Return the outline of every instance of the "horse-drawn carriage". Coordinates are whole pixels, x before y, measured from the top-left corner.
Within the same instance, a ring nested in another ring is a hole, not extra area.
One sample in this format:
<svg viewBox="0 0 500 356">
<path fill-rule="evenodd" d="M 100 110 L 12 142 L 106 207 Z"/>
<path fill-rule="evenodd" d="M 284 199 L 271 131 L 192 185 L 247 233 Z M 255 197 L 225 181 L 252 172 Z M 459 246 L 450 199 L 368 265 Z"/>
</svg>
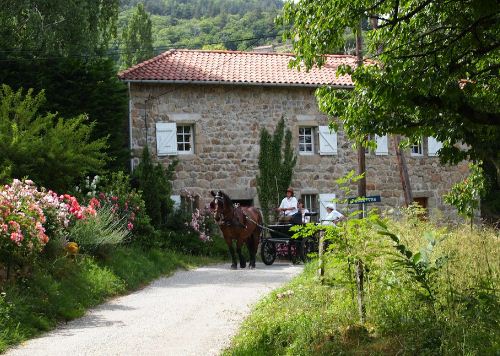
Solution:
<svg viewBox="0 0 500 356">
<path fill-rule="evenodd" d="M 210 203 L 210 207 L 214 213 L 214 217 L 228 246 L 232 261 L 231 268 L 236 269 L 239 261 L 240 268 L 245 268 L 247 262 L 241 250 L 243 245 L 247 246 L 250 255 L 249 268 L 255 268 L 255 259 L 259 243 L 261 244 L 261 254 L 263 262 L 267 265 L 273 264 L 277 256 L 286 256 L 294 263 L 307 260 L 308 253 L 317 250 L 317 243 L 314 238 L 300 239 L 292 239 L 294 232 L 290 231 L 291 226 L 302 223 L 302 216 L 299 216 L 298 222 L 293 220 L 288 223 L 264 226 L 261 211 L 253 207 L 242 207 L 232 202 L 228 195 L 221 191 L 211 191 L 214 200 Z M 315 217 L 318 213 L 306 213 L 311 217 Z M 236 252 L 232 242 L 236 240 Z"/>
<path fill-rule="evenodd" d="M 308 254 L 312 252 L 317 251 L 318 247 L 317 239 L 315 237 L 305 238 L 292 238 L 295 232 L 294 232 L 289 229 L 293 226 L 302 224 L 301 219 L 299 221 L 293 219 L 288 223 L 274 224 L 263 228 L 263 236 L 261 240 L 261 257 L 263 262 L 267 265 L 272 265 L 277 257 L 284 257 L 289 259 L 293 263 L 306 262 L 308 258 Z M 315 212 L 305 213 L 305 216 L 312 217 L 316 217 L 317 213 Z"/>
</svg>

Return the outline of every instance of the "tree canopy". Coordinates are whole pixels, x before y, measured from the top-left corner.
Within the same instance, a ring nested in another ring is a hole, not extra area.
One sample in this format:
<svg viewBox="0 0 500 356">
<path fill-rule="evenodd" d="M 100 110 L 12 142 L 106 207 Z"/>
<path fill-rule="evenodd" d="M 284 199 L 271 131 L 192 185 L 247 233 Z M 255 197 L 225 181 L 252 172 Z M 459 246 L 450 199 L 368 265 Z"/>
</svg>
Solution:
<svg viewBox="0 0 500 356">
<path fill-rule="evenodd" d="M 32 88 L 37 92 L 44 90 L 46 99 L 40 111 L 57 112 L 64 117 L 74 117 L 84 113 L 96 124 L 90 138 L 96 140 L 109 136 L 107 154 L 112 159 L 108 161 L 108 168 L 125 168 L 129 157 L 126 138 L 127 130 L 127 107 L 126 86 L 117 79 L 114 60 L 106 57 L 109 40 L 115 36 L 119 7 L 118 0 L 45 1 L 35 0 L 8 1 L 0 9 L 0 83 L 7 84 L 15 90 L 22 88 Z"/>
<path fill-rule="evenodd" d="M 423 136 L 433 136 L 444 143 L 439 155 L 443 161 L 455 163 L 463 159 L 480 160 L 494 164 L 500 173 L 500 116 L 499 49 L 500 45 L 499 4 L 492 0 L 453 0 L 445 2 L 434 0 L 381 0 L 374 2 L 370 0 L 301 0 L 286 2 L 281 23 L 291 25 L 285 36 L 292 40 L 296 58 L 292 65 L 309 67 L 323 63 L 323 56 L 342 46 L 345 28 L 357 29 L 361 21 L 375 18 L 378 28 L 367 33 L 369 62 L 357 68 L 342 68 L 341 72 L 351 73 L 355 85 L 354 90 L 339 90 L 329 87 L 318 89 L 317 95 L 320 107 L 325 113 L 338 118 L 351 138 L 359 138 L 371 134 L 402 134 L 415 140 Z"/>
<path fill-rule="evenodd" d="M 122 61 L 125 67 L 129 67 L 145 60 L 153 57 L 152 28 L 152 23 L 149 14 L 145 11 L 144 4 L 140 3 L 137 6 L 135 11 L 124 30 L 123 29 L 122 37 L 124 45 L 124 52 L 122 57 Z"/>
</svg>

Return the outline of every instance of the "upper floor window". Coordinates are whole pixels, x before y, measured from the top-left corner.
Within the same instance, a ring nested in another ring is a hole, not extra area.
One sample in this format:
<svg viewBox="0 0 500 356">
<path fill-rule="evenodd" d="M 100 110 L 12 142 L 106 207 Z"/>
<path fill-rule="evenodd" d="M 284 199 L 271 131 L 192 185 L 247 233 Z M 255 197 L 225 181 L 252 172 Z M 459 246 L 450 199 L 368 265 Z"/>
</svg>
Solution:
<svg viewBox="0 0 500 356">
<path fill-rule="evenodd" d="M 299 153 L 304 155 L 313 154 L 314 152 L 314 129 L 311 127 L 300 127 L 299 130 Z"/>
<path fill-rule="evenodd" d="M 423 156 L 423 144 L 422 140 L 418 140 L 420 141 L 416 141 L 411 145 L 410 150 L 411 156 Z"/>
<path fill-rule="evenodd" d="M 180 153 L 193 153 L 192 126 L 188 125 L 178 125 L 177 128 L 177 152 Z"/>
<path fill-rule="evenodd" d="M 179 124 L 167 122 L 158 122 L 156 125 L 157 152 L 158 156 L 185 154 L 194 154 L 194 125 L 186 124 Z"/>
</svg>

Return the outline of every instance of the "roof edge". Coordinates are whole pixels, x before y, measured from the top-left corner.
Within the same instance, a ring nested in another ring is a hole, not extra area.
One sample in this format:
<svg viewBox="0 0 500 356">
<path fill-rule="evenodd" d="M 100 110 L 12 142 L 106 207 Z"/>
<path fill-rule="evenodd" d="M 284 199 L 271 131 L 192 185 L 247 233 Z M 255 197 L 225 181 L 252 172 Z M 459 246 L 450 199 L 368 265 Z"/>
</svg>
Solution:
<svg viewBox="0 0 500 356">
<path fill-rule="evenodd" d="M 129 83 L 159 84 L 190 84 L 213 85 L 225 85 L 248 86 L 262 86 L 285 87 L 303 87 L 316 88 L 324 86 L 329 86 L 340 89 L 353 89 L 355 85 L 322 84 L 280 83 L 252 82 L 243 82 L 221 81 L 205 81 L 183 80 L 139 80 L 119 79 L 124 82 Z"/>
</svg>

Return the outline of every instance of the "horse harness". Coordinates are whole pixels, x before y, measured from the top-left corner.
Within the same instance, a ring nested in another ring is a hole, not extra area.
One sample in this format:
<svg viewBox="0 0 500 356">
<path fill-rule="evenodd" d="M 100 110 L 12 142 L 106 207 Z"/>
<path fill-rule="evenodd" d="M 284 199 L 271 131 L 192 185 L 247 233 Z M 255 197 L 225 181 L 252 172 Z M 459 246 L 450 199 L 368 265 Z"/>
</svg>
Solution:
<svg viewBox="0 0 500 356">
<path fill-rule="evenodd" d="M 232 216 L 227 218 L 225 217 L 223 212 L 220 212 L 220 222 L 217 223 L 221 226 L 244 228 L 247 228 L 246 222 L 248 217 L 243 211 L 239 204 L 233 204 Z M 215 197 L 216 200 L 223 203 L 223 198 L 218 193 Z M 235 215 L 240 215 L 241 219 L 237 216 Z M 237 214 L 234 213 L 237 212 Z"/>
</svg>

